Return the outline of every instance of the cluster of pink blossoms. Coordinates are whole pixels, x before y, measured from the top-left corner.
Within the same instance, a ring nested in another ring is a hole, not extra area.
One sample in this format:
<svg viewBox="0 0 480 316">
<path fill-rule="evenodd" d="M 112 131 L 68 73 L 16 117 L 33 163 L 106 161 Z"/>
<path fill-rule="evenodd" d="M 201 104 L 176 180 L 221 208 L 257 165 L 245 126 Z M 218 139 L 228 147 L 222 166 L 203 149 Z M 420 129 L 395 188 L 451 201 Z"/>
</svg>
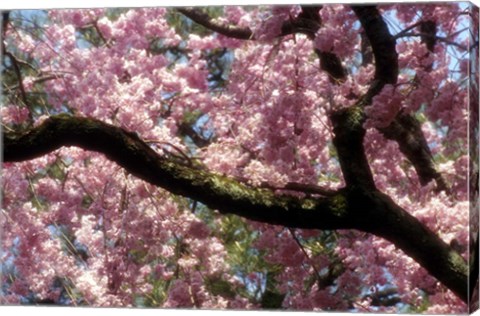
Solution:
<svg viewBox="0 0 480 316">
<path fill-rule="evenodd" d="M 381 238 L 353 231 L 326 232 L 297 230 L 245 221 L 239 224 L 187 199 L 181 198 L 137 179 L 101 155 L 71 147 L 25 163 L 4 164 L 2 174 L 2 264 L 8 268 L 2 278 L 12 280 L 0 299 L 7 303 L 20 303 L 27 298 L 73 305 L 110 306 L 145 306 L 242 309 L 262 307 L 257 293 L 274 290 L 281 299 L 277 307 L 305 310 L 346 310 L 395 312 L 406 306 L 431 313 L 465 312 L 465 305 L 410 258 Z M 301 34 L 279 37 L 282 23 L 299 15 L 300 6 L 248 10 L 237 7 L 226 7 L 221 21 L 252 28 L 259 41 L 242 41 L 215 34 L 182 34 L 173 24 L 179 13 L 164 9 L 100 10 L 51 10 L 40 35 L 12 25 L 5 35 L 17 54 L 35 61 L 38 73 L 25 76 L 22 84 L 27 93 L 43 92 L 49 105 L 33 118 L 36 126 L 50 114 L 68 111 L 74 115 L 92 117 L 137 133 L 141 138 L 155 142 L 159 154 L 185 152 L 213 172 L 244 179 L 252 185 L 266 184 L 279 188 L 290 182 L 320 185 L 331 190 L 343 186 L 343 179 L 332 143 L 333 131 L 328 115 L 335 110 L 353 105 L 352 95 L 359 96 L 366 92 L 374 75 L 374 65 L 362 65 L 358 55 L 361 29 L 351 8 L 340 4 L 321 9 L 322 24 L 313 41 Z M 439 41 L 431 53 L 418 37 L 396 39 L 401 71 L 397 85 L 386 85 L 367 108 L 365 148 L 378 187 L 447 242 L 454 241 L 465 248 L 461 254 L 467 259 L 468 198 L 467 193 L 468 156 L 467 147 L 468 92 L 462 82 L 467 78 L 461 48 Z M 387 140 L 374 128 L 388 126 L 401 110 L 418 116 L 438 169 L 452 188 L 452 195 L 434 193 L 433 185 L 422 187 L 415 172 L 395 143 Z M 466 40 L 456 33 L 466 22 L 458 4 L 384 6 L 382 12 L 396 17 L 394 29 L 399 31 L 415 23 L 419 13 L 437 23 L 439 31 L 464 45 Z M 220 92 L 210 89 L 210 65 L 205 55 L 226 47 L 234 58 L 225 65 L 228 81 Z M 348 80 L 335 84 L 320 70 L 314 49 L 337 54 L 348 69 Z M 195 147 L 190 139 L 180 136 L 181 125 L 199 113 L 212 137 L 207 145 Z M 1 107 L 2 124 L 13 127 L 29 119 L 30 109 L 19 103 Z M 402 305 L 375 306 L 372 294 L 387 286 L 394 287 Z M 240 256 L 261 256 L 256 265 L 242 262 Z M 248 236 L 250 244 L 235 240 L 237 235 Z M 52 80 L 40 80 L 42 76 L 51 76 Z"/>
</svg>

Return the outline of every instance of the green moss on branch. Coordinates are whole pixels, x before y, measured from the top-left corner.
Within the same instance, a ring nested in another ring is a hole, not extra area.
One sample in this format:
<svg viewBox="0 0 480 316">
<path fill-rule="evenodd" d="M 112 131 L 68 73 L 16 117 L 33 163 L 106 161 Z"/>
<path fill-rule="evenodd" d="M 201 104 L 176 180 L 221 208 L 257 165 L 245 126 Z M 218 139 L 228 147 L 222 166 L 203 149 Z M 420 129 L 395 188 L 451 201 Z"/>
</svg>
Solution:
<svg viewBox="0 0 480 316">
<path fill-rule="evenodd" d="M 165 156 L 160 156 L 135 134 L 94 119 L 63 115 L 51 117 L 39 126 L 27 131 L 16 133 L 5 132 L 3 141 L 4 149 L 4 163 L 29 160 L 49 153 L 63 146 L 76 146 L 101 153 L 124 168 L 133 175 L 173 193 L 194 199 L 222 213 L 233 214 L 255 221 L 295 228 L 320 229 L 358 229 L 386 238 L 407 253 L 464 300 L 468 300 L 468 269 L 463 259 L 430 230 L 370 184 L 371 176 L 362 164 L 366 163 L 361 144 L 357 138 L 348 139 L 349 133 L 343 133 L 343 129 L 357 131 L 359 124 L 356 112 L 345 111 L 346 120 L 340 119 L 337 123 L 334 142 L 338 150 L 343 172 L 346 173 L 347 188 L 335 192 L 327 197 L 313 198 L 300 198 L 284 195 L 277 195 L 273 189 L 256 188 L 230 178 L 180 163 Z"/>
</svg>

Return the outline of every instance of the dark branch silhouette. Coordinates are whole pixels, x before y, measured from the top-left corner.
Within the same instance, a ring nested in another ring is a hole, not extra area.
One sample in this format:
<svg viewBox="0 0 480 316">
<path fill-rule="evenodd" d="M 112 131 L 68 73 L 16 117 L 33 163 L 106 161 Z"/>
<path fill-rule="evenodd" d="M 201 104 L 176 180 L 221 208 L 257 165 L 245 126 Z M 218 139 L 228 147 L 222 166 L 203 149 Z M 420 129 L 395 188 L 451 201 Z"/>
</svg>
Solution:
<svg viewBox="0 0 480 316">
<path fill-rule="evenodd" d="M 374 81 L 366 95 L 360 100 L 359 104 L 365 106 L 370 104 L 373 97 L 379 93 L 386 84 L 396 84 L 398 75 L 398 56 L 395 49 L 396 41 L 394 37 L 390 34 L 387 26 L 382 17 L 375 6 L 352 6 L 365 32 L 365 36 L 371 46 L 375 62 L 375 74 Z M 421 185 L 425 185 L 434 179 L 437 184 L 437 189 L 448 191 L 446 184 L 442 177 L 436 170 L 428 144 L 421 129 L 421 125 L 413 115 L 404 112 L 400 112 L 392 123 L 387 127 L 378 129 L 383 135 L 386 138 L 397 142 L 400 150 L 413 165 L 417 173 Z"/>
<path fill-rule="evenodd" d="M 77 117 L 62 114 L 49 118 L 36 128 L 21 132 L 6 132 L 3 139 L 4 159 L 5 163 L 29 160 L 49 153 L 63 146 L 76 146 L 101 153 L 124 168 L 133 175 L 173 193 L 194 199 L 223 214 L 234 214 L 251 220 L 294 228 L 319 229 L 356 229 L 378 235 L 392 242 L 415 260 L 464 301 L 468 301 L 468 267 L 462 257 L 447 244 L 414 217 L 397 205 L 386 195 L 371 187 L 368 173 L 360 172 L 361 181 L 357 181 L 329 196 L 303 199 L 286 195 L 277 195 L 274 190 L 253 187 L 227 177 L 209 172 L 203 168 L 190 166 L 164 156 L 160 156 L 134 133 L 119 128 L 94 119 Z M 342 166 L 362 165 L 362 158 L 352 150 L 357 150 L 362 137 L 346 140 L 350 133 L 338 133 L 337 138 L 337 150 L 345 162 Z M 339 129 L 357 129 L 360 122 L 349 116 L 357 114 L 350 111 L 333 119 Z"/>
<path fill-rule="evenodd" d="M 371 49 L 376 69 L 374 79 L 367 93 L 351 108 L 330 114 L 334 135 L 333 143 L 336 148 L 346 187 L 326 194 L 318 189 L 313 197 L 300 198 L 278 193 L 285 188 L 254 187 L 232 178 L 210 172 L 198 164 L 186 163 L 169 155 L 160 156 L 135 133 L 107 124 L 95 119 L 70 116 L 64 114 L 50 117 L 37 127 L 21 132 L 5 132 L 3 142 L 4 162 L 11 163 L 33 159 L 65 146 L 76 146 L 101 153 L 133 175 L 177 195 L 188 197 L 224 214 L 234 214 L 250 220 L 293 228 L 329 230 L 338 229 L 355 229 L 377 235 L 390 241 L 412 258 L 464 301 L 468 302 L 468 266 L 462 257 L 432 231 L 376 188 L 363 146 L 365 113 L 364 109 L 386 84 L 395 84 L 398 76 L 398 58 L 395 48 L 395 39 L 389 32 L 386 24 L 375 6 L 351 6 L 362 26 Z M 413 116 L 400 113 L 391 125 L 380 130 L 385 137 L 399 143 L 400 150 L 413 163 L 422 184 L 442 178 L 435 170 L 427 144 L 418 122 Z M 251 40 L 255 37 L 249 28 L 241 28 L 216 21 L 198 9 L 183 8 L 178 10 L 196 22 L 218 33 L 240 39 Z M 303 32 L 311 38 L 322 25 L 318 14 L 320 7 L 302 7 L 302 12 L 297 19 L 285 22 L 282 28 L 282 35 Z M 326 70 L 332 77 L 340 80 L 345 74 L 337 56 L 324 55 L 330 52 L 316 52 L 325 68 L 324 58 L 328 59 Z"/>
<path fill-rule="evenodd" d="M 178 11 L 192 20 L 208 29 L 209 29 L 218 33 L 232 38 L 243 39 L 247 40 L 253 38 L 253 32 L 248 28 L 244 28 L 217 21 L 213 19 L 206 13 L 205 13 L 199 9 L 193 8 L 177 8 Z"/>
<path fill-rule="evenodd" d="M 359 104 L 363 106 L 371 104 L 372 98 L 379 93 L 386 84 L 396 84 L 398 75 L 398 56 L 396 52 L 396 38 L 391 35 L 386 24 L 376 6 L 370 5 L 355 6 L 351 7 L 357 16 L 363 28 L 365 36 L 364 41 L 369 43 L 375 62 L 375 76 L 368 92 L 360 99 Z M 427 185 L 431 180 L 436 180 L 438 190 L 449 191 L 441 175 L 436 171 L 431 154 L 419 123 L 412 115 L 401 112 L 389 127 L 378 129 L 386 138 L 397 142 L 401 151 L 414 167 L 420 180 L 421 185 Z M 252 30 L 247 27 L 241 28 L 217 21 L 199 9 L 193 8 L 181 8 L 177 10 L 197 23 L 211 30 L 223 35 L 234 38 L 248 40 L 255 40 L 255 36 Z M 321 21 L 319 13 L 321 6 L 302 6 L 298 17 L 284 23 L 280 37 L 297 32 L 306 34 L 310 39 L 314 39 L 316 33 L 321 26 Z M 339 58 L 334 53 L 315 50 L 319 58 L 321 69 L 328 73 L 333 83 L 342 83 L 347 76 Z"/>
<path fill-rule="evenodd" d="M 245 40 L 257 40 L 253 31 L 247 27 L 238 27 L 213 19 L 206 13 L 199 9 L 193 8 L 179 8 L 178 11 L 195 22 L 208 29 L 228 37 Z M 323 6 L 302 6 L 300 14 L 296 18 L 288 20 L 283 23 L 279 37 L 297 33 L 301 33 L 306 34 L 312 41 L 315 37 L 317 32 L 321 25 L 321 21 L 319 11 Z M 343 82 L 346 78 L 346 72 L 343 67 L 339 58 L 334 54 L 330 52 L 323 52 L 319 50 L 315 50 L 320 60 L 320 68 L 329 74 L 331 81 L 336 83 Z"/>
</svg>

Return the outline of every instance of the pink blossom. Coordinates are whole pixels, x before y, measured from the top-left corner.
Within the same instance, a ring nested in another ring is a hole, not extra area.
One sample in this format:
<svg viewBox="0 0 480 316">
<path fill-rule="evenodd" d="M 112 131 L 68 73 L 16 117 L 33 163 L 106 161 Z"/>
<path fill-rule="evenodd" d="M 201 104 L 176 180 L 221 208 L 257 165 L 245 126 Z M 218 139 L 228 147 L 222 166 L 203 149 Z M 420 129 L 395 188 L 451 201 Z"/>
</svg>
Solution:
<svg viewBox="0 0 480 316">
<path fill-rule="evenodd" d="M 283 24 L 289 17 L 291 10 L 287 7 L 277 7 L 273 9 L 271 14 L 265 12 L 265 17 L 255 31 L 256 36 L 255 37 L 261 40 L 271 40 L 281 34 L 281 29 Z"/>
<path fill-rule="evenodd" d="M 192 307 L 193 305 L 192 298 L 190 294 L 189 287 L 187 283 L 183 281 L 177 280 L 173 284 L 169 292 L 168 299 L 166 303 L 166 307 Z"/>
<path fill-rule="evenodd" d="M 192 88 L 202 90 L 206 89 L 207 85 L 206 78 L 206 72 L 202 70 L 200 70 L 190 67 L 181 67 L 177 68 L 177 75 L 186 80 L 187 84 Z"/>
<path fill-rule="evenodd" d="M 370 105 L 364 110 L 368 118 L 365 124 L 365 127 L 387 127 L 393 120 L 400 110 L 401 106 L 402 96 L 393 85 L 385 85 L 381 92 L 373 98 L 371 107 Z"/>
<path fill-rule="evenodd" d="M 376 75 L 375 62 L 360 66 L 360 25 L 354 11 L 347 5 L 324 5 L 319 11 L 321 22 L 313 39 L 300 32 L 280 37 L 284 23 L 295 21 L 303 9 L 299 5 L 278 7 L 225 7 L 217 22 L 251 29 L 254 33 L 252 40 L 239 40 L 213 32 L 188 32 L 191 21 L 171 22 L 176 16 L 168 8 L 68 10 L 49 10 L 44 24 L 39 22 L 32 32 L 26 20 L 20 24 L 13 15 L 4 37 L 9 51 L 33 66 L 20 65 L 28 105 L 18 97 L 18 81 L 8 87 L 6 103 L 0 110 L 4 131 L 43 124 L 51 114 L 68 111 L 74 115 L 92 117 L 135 133 L 163 158 L 188 155 L 199 170 L 241 180 L 247 186 L 275 187 L 274 194 L 303 197 L 307 194 L 281 190 L 289 181 L 335 189 L 346 186 L 335 149 L 330 115 L 337 110 L 354 106 L 369 89 Z M 2 173 L 2 268 L 6 291 L 1 303 L 19 304 L 29 295 L 58 302 L 63 294 L 55 285 L 61 281 L 78 305 L 126 307 L 147 304 L 160 307 L 259 309 L 267 277 L 268 287 L 285 296 L 281 308 L 323 311 L 399 312 L 395 306 L 379 307 L 365 293 L 381 285 L 395 287 L 403 304 L 432 313 L 465 313 L 465 305 L 411 258 L 384 239 L 357 231 L 289 230 L 283 227 L 226 216 L 194 200 L 174 195 L 161 188 L 141 180 L 101 154 L 73 147 L 65 147 L 39 158 L 19 163 L 4 163 Z M 469 181 L 468 122 L 470 94 L 467 88 L 468 64 L 460 47 L 438 40 L 432 53 L 418 36 L 399 36 L 396 41 L 399 69 L 397 84 L 387 84 L 365 109 L 367 120 L 363 145 L 377 188 L 468 259 L 469 232 Z M 462 13 L 463 7 L 455 4 L 431 4 L 399 5 L 390 4 L 377 6 L 394 35 L 423 19 L 435 20 L 438 35 L 465 46 L 469 30 L 461 30 L 477 17 Z M 436 192 L 436 184 L 421 185 L 416 171 L 395 142 L 386 139 L 376 128 L 386 128 L 401 111 L 417 117 L 433 156 L 433 163 L 450 188 L 449 194 Z M 337 54 L 348 76 L 343 82 L 332 82 L 326 72 L 321 70 L 315 50 Z M 190 130 L 185 131 L 185 123 L 205 141 L 198 147 Z M 222 82 L 213 80 L 215 67 L 222 68 Z M 337 271 L 330 283 L 317 280 Z M 226 53 L 217 61 L 213 56 L 225 49 Z M 8 271 L 9 261 L 14 265 L 15 273 Z"/>
<path fill-rule="evenodd" d="M 207 237 L 209 235 L 210 231 L 206 225 L 203 222 L 199 221 L 195 221 L 191 223 L 188 234 L 193 238 L 196 238 L 203 239 Z"/>
<path fill-rule="evenodd" d="M 1 119 L 14 124 L 19 124 L 23 123 L 28 119 L 30 110 L 26 107 L 18 107 L 12 104 L 13 105 L 10 105 L 2 106 L 0 110 L 0 116 L 3 118 Z"/>
</svg>

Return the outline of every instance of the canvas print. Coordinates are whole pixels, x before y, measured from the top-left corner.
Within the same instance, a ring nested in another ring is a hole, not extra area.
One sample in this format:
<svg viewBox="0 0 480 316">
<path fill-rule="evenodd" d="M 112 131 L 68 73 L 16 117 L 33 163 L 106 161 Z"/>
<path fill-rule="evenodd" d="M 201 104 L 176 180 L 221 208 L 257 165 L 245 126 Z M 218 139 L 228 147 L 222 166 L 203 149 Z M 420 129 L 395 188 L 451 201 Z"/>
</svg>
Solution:
<svg viewBox="0 0 480 316">
<path fill-rule="evenodd" d="M 1 45 L 2 128 L 0 299 L 2 305 L 101 307 L 387 313 L 466 314 L 478 309 L 478 8 L 468 2 L 436 3 L 340 4 L 299 4 L 295 5 L 2 10 Z"/>
</svg>

